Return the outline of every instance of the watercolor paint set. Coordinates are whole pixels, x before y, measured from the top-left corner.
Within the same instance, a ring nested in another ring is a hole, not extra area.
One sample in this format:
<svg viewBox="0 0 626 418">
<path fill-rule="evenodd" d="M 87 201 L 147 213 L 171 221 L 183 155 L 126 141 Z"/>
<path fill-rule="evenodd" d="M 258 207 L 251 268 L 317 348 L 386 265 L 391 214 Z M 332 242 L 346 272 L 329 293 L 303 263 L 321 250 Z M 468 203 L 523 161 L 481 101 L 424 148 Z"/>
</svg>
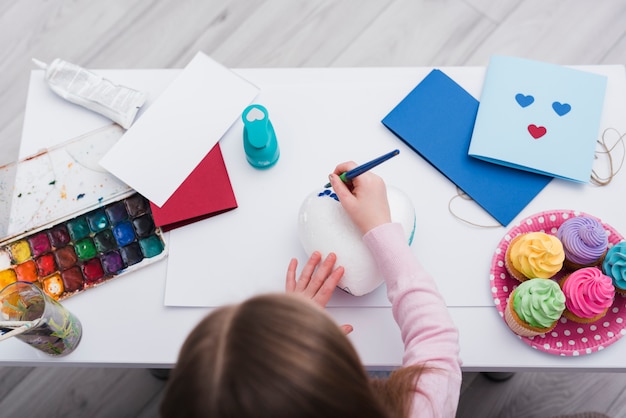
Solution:
<svg viewBox="0 0 626 418">
<path fill-rule="evenodd" d="M 37 283 L 49 296 L 61 300 L 163 258 L 167 253 L 167 246 L 161 229 L 155 225 L 149 201 L 97 165 L 96 161 L 122 134 L 121 128 L 113 126 L 92 133 L 14 164 L 10 167 L 0 167 L 0 193 L 3 203 L 0 207 L 2 228 L 5 238 L 0 238 L 0 289 L 16 281 Z M 9 188 L 8 183 L 12 178 L 14 186 Z"/>
</svg>

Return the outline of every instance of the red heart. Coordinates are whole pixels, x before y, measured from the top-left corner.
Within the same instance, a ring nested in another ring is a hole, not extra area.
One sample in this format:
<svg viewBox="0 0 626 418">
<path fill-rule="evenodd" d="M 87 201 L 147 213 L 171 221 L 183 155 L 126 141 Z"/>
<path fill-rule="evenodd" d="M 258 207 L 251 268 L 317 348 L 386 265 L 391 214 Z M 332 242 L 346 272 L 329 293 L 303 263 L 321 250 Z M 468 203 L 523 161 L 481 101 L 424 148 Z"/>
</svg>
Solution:
<svg viewBox="0 0 626 418">
<path fill-rule="evenodd" d="M 528 130 L 531 135 L 534 139 L 537 139 L 541 137 L 546 134 L 547 130 L 545 127 L 539 126 L 539 127 L 533 124 L 532 124 L 528 126 Z"/>
</svg>

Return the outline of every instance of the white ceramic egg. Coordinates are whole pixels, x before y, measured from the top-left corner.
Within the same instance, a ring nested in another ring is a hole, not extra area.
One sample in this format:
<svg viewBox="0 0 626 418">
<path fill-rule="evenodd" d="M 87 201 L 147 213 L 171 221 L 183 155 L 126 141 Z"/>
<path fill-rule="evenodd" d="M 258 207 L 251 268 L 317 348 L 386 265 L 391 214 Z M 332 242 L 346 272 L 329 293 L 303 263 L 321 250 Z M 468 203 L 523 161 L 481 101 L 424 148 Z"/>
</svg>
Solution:
<svg viewBox="0 0 626 418">
<path fill-rule="evenodd" d="M 324 256 L 333 251 L 337 256 L 337 265 L 343 266 L 345 270 L 344 277 L 338 282 L 338 287 L 355 296 L 361 296 L 371 292 L 383 283 L 383 279 L 370 252 L 363 242 L 361 233 L 344 210 L 331 188 L 323 188 L 313 192 L 305 199 L 300 208 L 299 215 L 298 230 L 300 241 L 306 253 L 310 256 L 314 251 L 318 251 Z M 415 227 L 415 208 L 406 194 L 397 188 L 387 185 L 387 192 L 392 221 L 402 224 L 407 242 L 412 243 Z"/>
</svg>

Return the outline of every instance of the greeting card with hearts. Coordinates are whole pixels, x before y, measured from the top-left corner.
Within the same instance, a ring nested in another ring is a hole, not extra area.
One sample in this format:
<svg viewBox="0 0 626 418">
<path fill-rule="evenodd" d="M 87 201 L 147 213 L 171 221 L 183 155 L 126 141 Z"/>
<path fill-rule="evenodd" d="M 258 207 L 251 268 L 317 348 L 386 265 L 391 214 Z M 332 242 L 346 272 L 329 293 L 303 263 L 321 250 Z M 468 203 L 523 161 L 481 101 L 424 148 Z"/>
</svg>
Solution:
<svg viewBox="0 0 626 418">
<path fill-rule="evenodd" d="M 590 181 L 596 141 L 600 134 L 600 125 L 607 81 L 605 76 L 563 66 L 513 57 L 493 56 L 488 65 L 469 150 L 470 156 L 498 164 L 555 177 L 586 183 Z"/>
<path fill-rule="evenodd" d="M 468 152 L 473 128 L 479 106 L 479 102 L 467 91 L 441 70 L 434 69 L 383 118 L 382 123 L 404 142 L 455 184 L 504 226 L 508 225 L 553 178 L 492 163 L 469 157 Z"/>
</svg>

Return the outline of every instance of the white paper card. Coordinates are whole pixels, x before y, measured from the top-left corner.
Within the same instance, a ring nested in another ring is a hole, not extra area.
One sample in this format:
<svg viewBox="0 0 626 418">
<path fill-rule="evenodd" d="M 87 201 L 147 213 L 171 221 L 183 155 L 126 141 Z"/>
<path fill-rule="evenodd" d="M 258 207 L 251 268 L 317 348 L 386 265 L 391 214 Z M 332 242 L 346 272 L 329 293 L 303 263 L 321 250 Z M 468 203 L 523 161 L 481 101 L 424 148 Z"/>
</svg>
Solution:
<svg viewBox="0 0 626 418">
<path fill-rule="evenodd" d="M 158 206 L 162 206 L 242 113 L 246 106 L 252 102 L 258 93 L 258 88 L 204 54 L 199 52 L 181 73 L 150 107 L 129 129 L 119 141 L 100 161 L 101 165 Z"/>
</svg>

